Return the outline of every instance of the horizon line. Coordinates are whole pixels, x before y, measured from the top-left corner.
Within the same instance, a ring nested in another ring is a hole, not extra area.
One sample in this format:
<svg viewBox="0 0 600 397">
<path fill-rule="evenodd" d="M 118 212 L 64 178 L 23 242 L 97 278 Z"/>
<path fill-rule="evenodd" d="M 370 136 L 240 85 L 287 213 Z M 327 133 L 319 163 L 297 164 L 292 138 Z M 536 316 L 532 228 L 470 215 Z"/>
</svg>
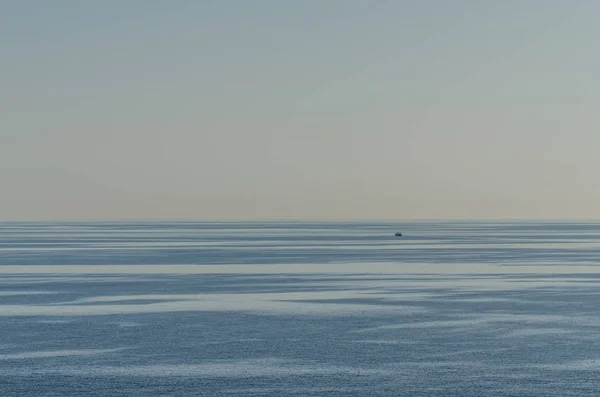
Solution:
<svg viewBox="0 0 600 397">
<path fill-rule="evenodd" d="M 149 218 L 135 217 L 133 218 L 78 218 L 70 219 L 66 218 L 54 219 L 0 219 L 0 224 L 17 223 L 156 223 L 272 223 L 386 223 L 409 222 L 600 222 L 600 218 L 511 218 L 507 217 L 489 218 L 402 218 L 393 218 L 387 219 L 373 218 L 251 218 L 223 219 L 216 218 L 212 219 L 190 218 L 171 217 L 167 218 Z"/>
</svg>

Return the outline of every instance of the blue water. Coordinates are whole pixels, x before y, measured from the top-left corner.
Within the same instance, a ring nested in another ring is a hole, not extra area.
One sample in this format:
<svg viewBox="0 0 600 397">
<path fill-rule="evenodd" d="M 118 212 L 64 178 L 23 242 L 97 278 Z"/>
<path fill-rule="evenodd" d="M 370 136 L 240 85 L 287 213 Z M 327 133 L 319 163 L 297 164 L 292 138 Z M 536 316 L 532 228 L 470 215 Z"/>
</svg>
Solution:
<svg viewBox="0 0 600 397">
<path fill-rule="evenodd" d="M 600 223 L 535 222 L 295 223 L 0 223 L 0 397 L 79 396 L 592 396 L 600 393 Z"/>
</svg>

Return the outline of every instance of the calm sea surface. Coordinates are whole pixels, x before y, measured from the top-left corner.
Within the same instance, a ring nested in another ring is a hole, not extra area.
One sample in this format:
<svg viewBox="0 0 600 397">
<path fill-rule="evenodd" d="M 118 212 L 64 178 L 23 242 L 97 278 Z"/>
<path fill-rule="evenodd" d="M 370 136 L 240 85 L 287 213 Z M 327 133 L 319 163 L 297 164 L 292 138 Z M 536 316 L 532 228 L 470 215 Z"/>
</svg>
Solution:
<svg viewBox="0 0 600 397">
<path fill-rule="evenodd" d="M 503 222 L 337 223 L 0 223 L 0 397 L 88 396 L 600 396 L 600 223 Z"/>
</svg>

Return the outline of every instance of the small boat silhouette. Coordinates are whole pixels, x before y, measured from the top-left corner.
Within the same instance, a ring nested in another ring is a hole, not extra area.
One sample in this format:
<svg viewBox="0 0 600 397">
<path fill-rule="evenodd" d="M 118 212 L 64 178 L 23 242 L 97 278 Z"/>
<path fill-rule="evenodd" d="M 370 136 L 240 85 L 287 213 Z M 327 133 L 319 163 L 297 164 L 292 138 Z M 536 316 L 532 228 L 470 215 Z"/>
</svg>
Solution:
<svg viewBox="0 0 600 397">
<path fill-rule="evenodd" d="M 402 236 L 402 233 L 398 232 L 394 234 L 396 235 L 394 236 Z"/>
</svg>

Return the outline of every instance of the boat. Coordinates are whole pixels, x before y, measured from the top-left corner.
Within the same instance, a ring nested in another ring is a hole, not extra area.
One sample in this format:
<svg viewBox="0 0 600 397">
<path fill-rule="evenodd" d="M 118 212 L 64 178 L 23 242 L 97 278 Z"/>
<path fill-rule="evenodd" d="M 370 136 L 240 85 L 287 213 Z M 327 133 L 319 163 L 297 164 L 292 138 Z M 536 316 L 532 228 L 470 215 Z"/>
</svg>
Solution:
<svg viewBox="0 0 600 397">
<path fill-rule="evenodd" d="M 398 236 L 396 237 L 401 236 L 402 236 L 402 233 L 398 232 L 394 234 L 396 235 L 394 236 Z"/>
</svg>

